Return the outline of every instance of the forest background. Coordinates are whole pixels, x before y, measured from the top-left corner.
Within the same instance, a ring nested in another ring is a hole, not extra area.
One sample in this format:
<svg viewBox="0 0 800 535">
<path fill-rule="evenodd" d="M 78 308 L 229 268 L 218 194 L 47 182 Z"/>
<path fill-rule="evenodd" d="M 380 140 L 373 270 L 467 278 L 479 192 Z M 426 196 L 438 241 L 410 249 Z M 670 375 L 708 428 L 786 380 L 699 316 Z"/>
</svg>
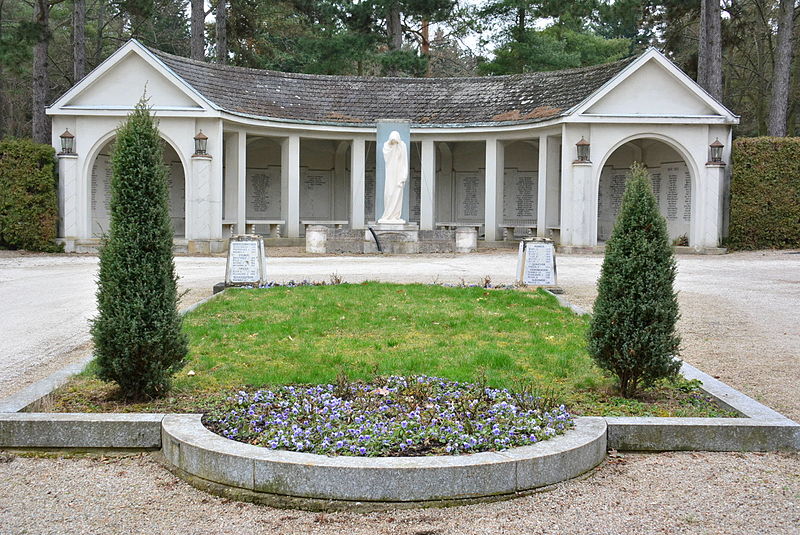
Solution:
<svg viewBox="0 0 800 535">
<path fill-rule="evenodd" d="M 741 118 L 736 136 L 797 135 L 800 124 L 800 65 L 794 52 L 797 8 L 792 0 L 397 0 L 0 0 L 0 136 L 31 137 L 42 143 L 50 143 L 50 123 L 43 109 L 130 38 L 172 54 L 233 65 L 304 73 L 416 77 L 489 76 L 589 66 L 625 58 L 653 45 L 664 53 Z"/>
</svg>

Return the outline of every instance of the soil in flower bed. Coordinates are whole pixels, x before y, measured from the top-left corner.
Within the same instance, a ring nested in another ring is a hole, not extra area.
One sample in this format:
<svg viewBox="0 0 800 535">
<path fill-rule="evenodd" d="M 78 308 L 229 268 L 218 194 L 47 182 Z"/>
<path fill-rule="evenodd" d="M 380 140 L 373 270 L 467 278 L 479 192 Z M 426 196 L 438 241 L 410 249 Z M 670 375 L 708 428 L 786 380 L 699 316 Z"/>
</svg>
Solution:
<svg viewBox="0 0 800 535">
<path fill-rule="evenodd" d="M 563 405 L 556 405 L 550 400 L 528 393 L 514 393 L 504 389 L 489 388 L 484 384 L 463 383 L 425 376 L 404 377 L 392 376 L 369 383 L 342 381 L 334 385 L 286 386 L 249 393 L 242 391 L 215 406 L 202 418 L 206 427 L 229 439 L 269 448 L 328 455 L 379 456 L 410 456 L 458 454 L 500 450 L 533 444 L 563 433 L 575 424 Z"/>
<path fill-rule="evenodd" d="M 369 381 L 378 376 L 432 376 L 470 383 L 485 375 L 488 387 L 524 391 L 532 389 L 556 391 L 575 414 L 651 416 L 720 416 L 725 414 L 704 399 L 696 389 L 664 382 L 635 403 L 613 397 L 611 380 L 602 374 L 585 351 L 587 320 L 559 306 L 555 298 L 544 292 L 473 287 L 459 288 L 417 284 L 364 283 L 323 286 L 278 287 L 248 290 L 230 290 L 187 315 L 183 324 L 191 345 L 187 365 L 178 373 L 168 397 L 147 403 L 128 404 L 118 398 L 115 386 L 98 381 L 91 368 L 62 388 L 51 409 L 58 412 L 203 412 L 229 393 L 286 385 L 335 383 L 337 376 L 346 376 L 352 381 Z"/>
</svg>

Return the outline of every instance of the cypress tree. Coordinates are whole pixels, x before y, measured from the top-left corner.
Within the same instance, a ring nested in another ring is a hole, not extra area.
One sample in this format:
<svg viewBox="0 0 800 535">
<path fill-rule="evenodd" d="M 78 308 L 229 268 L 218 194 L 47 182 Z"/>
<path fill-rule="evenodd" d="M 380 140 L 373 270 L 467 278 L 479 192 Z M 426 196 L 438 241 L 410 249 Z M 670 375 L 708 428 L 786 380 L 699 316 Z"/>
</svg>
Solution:
<svg viewBox="0 0 800 535">
<path fill-rule="evenodd" d="M 679 314 L 677 296 L 673 288 L 676 271 L 676 265 L 670 244 L 665 220 L 659 213 L 648 172 L 642 164 L 635 163 L 629 174 L 618 218 L 606 247 L 589 334 L 588 350 L 598 365 L 616 376 L 620 393 L 627 398 L 633 396 L 639 387 L 651 384 L 658 379 L 676 376 L 681 363 L 675 358 L 679 353 L 680 339 L 675 329 Z"/>
<path fill-rule="evenodd" d="M 128 399 L 148 399 L 163 395 L 169 388 L 171 377 L 183 364 L 187 351 L 187 342 L 182 330 L 182 320 L 177 308 L 177 279 L 172 252 L 173 232 L 168 206 L 168 183 L 162 155 L 162 145 L 157 126 L 143 98 L 117 132 L 115 149 L 112 158 L 111 199 L 111 220 L 108 233 L 101 248 L 97 295 L 98 314 L 91 324 L 99 375 L 102 379 L 118 383 L 122 396 Z"/>
</svg>

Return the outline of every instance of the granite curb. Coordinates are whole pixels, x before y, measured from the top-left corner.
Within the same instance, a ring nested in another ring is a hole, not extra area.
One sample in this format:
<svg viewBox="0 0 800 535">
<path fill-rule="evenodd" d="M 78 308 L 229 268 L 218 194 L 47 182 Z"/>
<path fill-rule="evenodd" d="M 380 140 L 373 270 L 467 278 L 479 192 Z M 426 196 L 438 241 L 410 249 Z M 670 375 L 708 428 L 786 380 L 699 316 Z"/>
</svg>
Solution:
<svg viewBox="0 0 800 535">
<path fill-rule="evenodd" d="M 260 493 L 318 500 L 382 502 L 417 502 L 481 498 L 515 493 L 550 485 L 585 473 L 602 462 L 606 451 L 606 421 L 602 418 L 576 418 L 576 428 L 539 444 L 504 451 L 455 456 L 399 457 L 378 458 L 341 456 L 337 457 L 267 449 L 226 439 L 206 429 L 201 422 L 201 415 L 167 415 L 162 422 L 162 452 L 167 461 L 181 472 L 204 481 Z"/>
<path fill-rule="evenodd" d="M 161 449 L 161 427 L 164 414 L 116 414 L 100 413 L 96 414 L 76 413 L 0 413 L 0 447 L 11 448 L 130 449 Z"/>
</svg>

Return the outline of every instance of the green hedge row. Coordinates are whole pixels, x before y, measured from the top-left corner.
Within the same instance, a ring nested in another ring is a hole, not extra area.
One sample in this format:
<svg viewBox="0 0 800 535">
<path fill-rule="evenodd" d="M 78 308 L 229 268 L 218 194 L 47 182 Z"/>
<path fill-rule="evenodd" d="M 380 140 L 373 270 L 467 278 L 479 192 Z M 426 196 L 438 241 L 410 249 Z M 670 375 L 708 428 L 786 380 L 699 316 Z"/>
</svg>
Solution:
<svg viewBox="0 0 800 535">
<path fill-rule="evenodd" d="M 0 246 L 13 249 L 54 252 L 64 248 L 55 244 L 58 220 L 56 163 L 54 150 L 50 145 L 37 144 L 30 140 L 18 139 L 0 139 Z"/>
<path fill-rule="evenodd" d="M 728 246 L 734 249 L 800 248 L 800 138 L 784 138 L 758 137 L 737 139 L 733 144 L 732 151 L 733 168 L 731 186 L 730 221 Z"/>
</svg>

